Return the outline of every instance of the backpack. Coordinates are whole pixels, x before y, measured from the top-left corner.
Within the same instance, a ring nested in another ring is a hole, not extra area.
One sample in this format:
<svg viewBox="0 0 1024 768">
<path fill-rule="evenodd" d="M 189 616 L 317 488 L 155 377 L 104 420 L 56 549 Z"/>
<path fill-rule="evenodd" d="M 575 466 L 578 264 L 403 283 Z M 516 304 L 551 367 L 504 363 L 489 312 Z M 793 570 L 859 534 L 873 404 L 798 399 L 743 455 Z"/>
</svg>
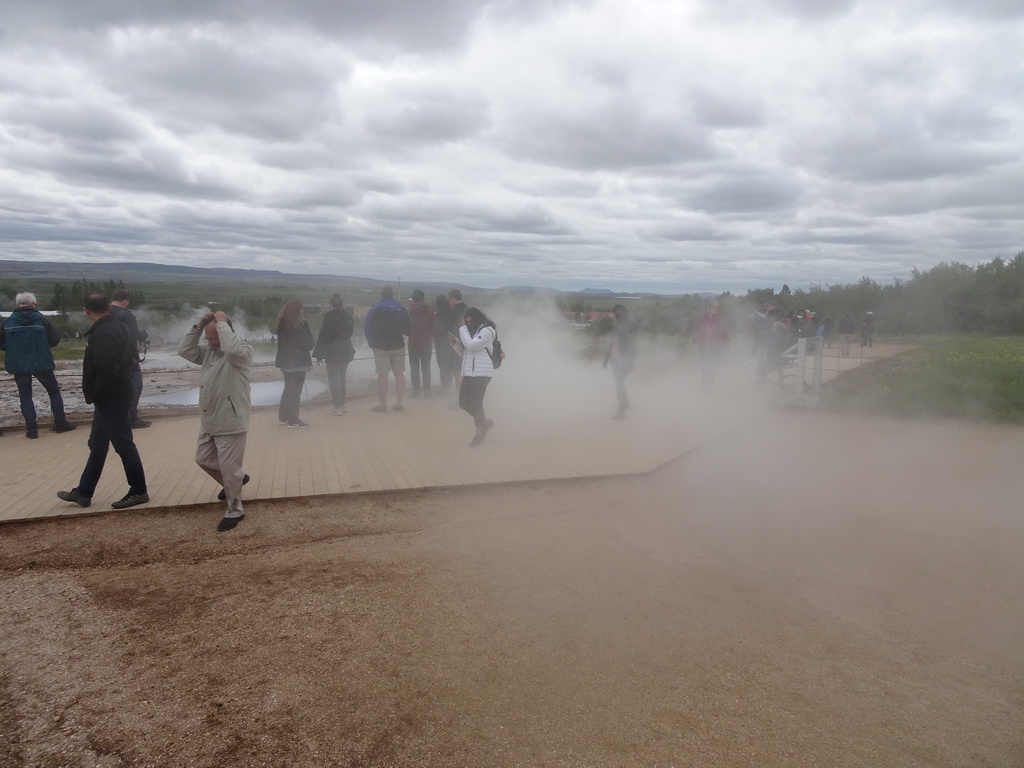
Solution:
<svg viewBox="0 0 1024 768">
<path fill-rule="evenodd" d="M 496 329 L 495 332 L 495 339 L 489 354 L 494 370 L 500 367 L 505 356 L 501 343 L 497 336 Z"/>
</svg>

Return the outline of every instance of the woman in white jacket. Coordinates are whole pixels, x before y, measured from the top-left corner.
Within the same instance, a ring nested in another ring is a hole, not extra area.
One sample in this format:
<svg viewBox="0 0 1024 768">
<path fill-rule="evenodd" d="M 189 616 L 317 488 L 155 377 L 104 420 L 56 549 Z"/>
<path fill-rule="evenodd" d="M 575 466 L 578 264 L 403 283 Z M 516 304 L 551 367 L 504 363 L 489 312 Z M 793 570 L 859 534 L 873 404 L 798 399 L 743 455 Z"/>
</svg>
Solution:
<svg viewBox="0 0 1024 768">
<path fill-rule="evenodd" d="M 485 416 L 483 405 L 484 394 L 494 372 L 490 354 L 497 336 L 495 325 L 478 308 L 472 307 L 467 310 L 459 330 L 460 347 L 455 336 L 451 336 L 450 340 L 457 354 L 462 356 L 462 372 L 463 378 L 459 393 L 459 406 L 473 416 L 476 429 L 475 436 L 469 446 L 474 447 L 484 443 L 488 431 L 494 423 Z"/>
</svg>

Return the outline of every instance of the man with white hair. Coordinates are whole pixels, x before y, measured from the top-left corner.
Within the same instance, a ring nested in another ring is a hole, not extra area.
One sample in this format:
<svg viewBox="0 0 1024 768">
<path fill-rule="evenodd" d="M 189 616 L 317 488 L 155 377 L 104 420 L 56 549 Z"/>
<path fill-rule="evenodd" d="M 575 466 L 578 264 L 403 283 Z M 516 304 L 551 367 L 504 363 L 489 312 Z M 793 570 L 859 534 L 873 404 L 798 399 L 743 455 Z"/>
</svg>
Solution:
<svg viewBox="0 0 1024 768">
<path fill-rule="evenodd" d="M 37 299 L 33 293 L 23 291 L 15 296 L 16 308 L 0 327 L 0 350 L 5 350 L 5 369 L 14 376 L 19 395 L 21 410 L 25 423 L 25 437 L 32 439 L 38 438 L 37 416 L 32 394 L 32 381 L 33 377 L 41 383 L 48 394 L 54 423 L 53 430 L 59 433 L 75 430 L 76 425 L 69 423 L 66 417 L 62 396 L 54 373 L 55 365 L 51 348 L 59 343 L 60 337 L 47 318 L 36 309 Z"/>
</svg>

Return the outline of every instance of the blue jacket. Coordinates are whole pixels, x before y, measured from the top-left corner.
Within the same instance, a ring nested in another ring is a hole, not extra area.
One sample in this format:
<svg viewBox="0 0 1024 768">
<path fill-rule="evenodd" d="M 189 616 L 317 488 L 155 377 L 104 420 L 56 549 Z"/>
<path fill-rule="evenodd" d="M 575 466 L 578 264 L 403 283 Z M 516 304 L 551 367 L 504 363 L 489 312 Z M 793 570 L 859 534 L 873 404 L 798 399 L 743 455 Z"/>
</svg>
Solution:
<svg viewBox="0 0 1024 768">
<path fill-rule="evenodd" d="M 0 329 L 0 350 L 5 350 L 5 369 L 12 374 L 29 374 L 53 371 L 55 367 L 53 356 L 50 348 L 57 345 L 60 340 L 59 334 L 46 317 L 31 306 L 23 306 L 15 309 Z"/>
<path fill-rule="evenodd" d="M 405 345 L 405 335 L 409 332 L 411 325 L 410 317 L 408 312 L 397 299 L 392 297 L 382 299 L 368 311 L 364 324 L 364 332 L 369 346 L 374 349 L 387 350 L 403 349 Z"/>
</svg>

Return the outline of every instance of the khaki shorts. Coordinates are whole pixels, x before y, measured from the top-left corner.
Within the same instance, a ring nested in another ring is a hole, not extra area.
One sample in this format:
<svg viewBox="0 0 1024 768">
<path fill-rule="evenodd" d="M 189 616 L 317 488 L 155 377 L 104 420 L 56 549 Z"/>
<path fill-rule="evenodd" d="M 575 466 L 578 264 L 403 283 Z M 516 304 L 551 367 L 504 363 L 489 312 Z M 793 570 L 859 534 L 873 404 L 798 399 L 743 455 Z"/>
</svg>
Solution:
<svg viewBox="0 0 1024 768">
<path fill-rule="evenodd" d="M 394 350 L 386 350 L 374 349 L 375 370 L 378 375 L 386 375 L 390 372 L 394 372 L 395 374 L 404 373 L 406 369 L 406 351 L 404 347 Z"/>
</svg>

